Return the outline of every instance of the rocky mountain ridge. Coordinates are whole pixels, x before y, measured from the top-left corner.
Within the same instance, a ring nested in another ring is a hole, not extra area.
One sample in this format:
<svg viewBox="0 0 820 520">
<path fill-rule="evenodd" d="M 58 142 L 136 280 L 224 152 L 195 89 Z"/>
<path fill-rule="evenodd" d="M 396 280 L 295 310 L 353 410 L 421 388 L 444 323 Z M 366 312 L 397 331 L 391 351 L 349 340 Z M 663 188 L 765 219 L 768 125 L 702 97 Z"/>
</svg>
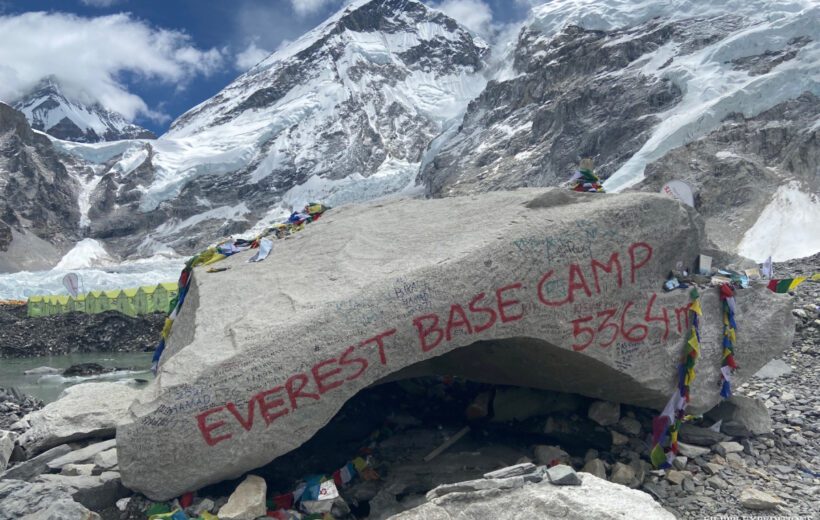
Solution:
<svg viewBox="0 0 820 520">
<path fill-rule="evenodd" d="M 438 197 L 520 187 L 557 185 L 568 179 L 580 156 L 594 156 L 608 190 L 659 190 L 660 179 L 684 178 L 700 189 L 707 223 L 719 243 L 753 257 L 761 255 L 760 237 L 801 222 L 818 229 L 817 113 L 812 104 L 820 94 L 820 44 L 816 40 L 819 8 L 807 0 L 789 0 L 773 5 L 760 1 L 715 4 L 677 0 L 652 7 L 636 1 L 612 6 L 560 0 L 535 7 L 501 67 L 490 67 L 490 47 L 452 19 L 416 0 L 355 0 L 308 34 L 268 57 L 217 94 L 181 116 L 160 139 L 85 144 L 51 139 L 72 179 L 80 230 L 121 258 L 147 257 L 162 252 L 191 253 L 220 237 L 254 230 L 315 198 L 332 205 L 398 195 Z M 745 147 L 756 165 L 750 176 L 753 198 L 739 192 L 745 184 L 721 180 L 745 178 L 748 166 L 725 155 Z M 801 239 L 797 248 L 781 246 L 781 258 L 812 254 L 820 245 Z M 700 174 L 691 173 L 688 154 L 708 151 L 715 157 L 701 159 Z M 773 146 L 775 118 L 780 128 L 781 146 Z M 727 138 L 734 143 L 725 150 L 716 144 Z M 731 234 L 719 228 L 722 221 L 730 222 Z M 727 175 L 708 177 L 719 166 Z"/>
</svg>

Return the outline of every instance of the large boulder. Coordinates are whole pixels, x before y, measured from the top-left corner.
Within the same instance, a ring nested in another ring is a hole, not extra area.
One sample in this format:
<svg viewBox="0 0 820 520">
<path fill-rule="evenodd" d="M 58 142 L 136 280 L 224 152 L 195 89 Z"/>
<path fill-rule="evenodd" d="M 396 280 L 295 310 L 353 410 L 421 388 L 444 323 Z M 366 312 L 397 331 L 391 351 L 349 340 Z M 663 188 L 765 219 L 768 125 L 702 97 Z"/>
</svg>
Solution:
<svg viewBox="0 0 820 520">
<path fill-rule="evenodd" d="M 114 435 L 117 424 L 127 416 L 127 409 L 140 390 L 118 383 L 108 383 L 101 382 L 81 384 L 67 388 L 58 400 L 48 404 L 43 408 L 27 415 L 23 420 L 27 422 L 28 428 L 19 438 L 17 442 L 30 454 L 35 454 L 47 449 L 67 442 L 96 437 L 110 437 Z"/>
<path fill-rule="evenodd" d="M 235 255 L 219 264 L 230 270 L 206 274 L 207 267 L 195 269 L 188 295 L 175 323 L 155 381 L 133 402 L 127 422 L 117 429 L 119 463 L 124 485 L 156 499 L 166 499 L 214 482 L 236 477 L 298 447 L 318 431 L 359 390 L 380 381 L 431 374 L 456 375 L 483 382 L 570 392 L 610 401 L 662 408 L 675 388 L 687 324 L 688 291 L 662 292 L 662 284 L 675 264 L 691 265 L 699 253 L 708 252 L 719 266 L 733 259 L 707 245 L 696 212 L 658 194 L 597 195 L 538 189 L 435 200 L 402 200 L 338 208 L 290 239 L 277 242 L 270 256 L 261 263 L 246 262 L 251 253 Z M 739 383 L 791 343 L 793 331 L 790 300 L 758 285 L 737 295 Z M 717 290 L 703 290 L 702 353 L 692 391 L 692 412 L 706 411 L 717 403 L 722 330 Z"/>
<path fill-rule="evenodd" d="M 422 520 L 431 519 L 444 520 L 457 519 L 461 520 L 537 518 L 560 518 L 570 520 L 594 519 L 613 520 L 627 518 L 637 518 L 656 520 L 673 520 L 675 515 L 665 510 L 646 493 L 608 482 L 591 474 L 581 473 L 576 476 L 581 485 L 555 485 L 547 479 L 536 483 L 510 483 L 515 479 L 505 479 L 474 481 L 445 486 L 447 493 L 442 495 L 438 487 L 427 494 L 428 502 L 412 509 L 391 517 L 391 520 Z"/>
<path fill-rule="evenodd" d="M 7 519 L 52 520 L 56 519 L 89 520 L 99 520 L 99 515 L 90 511 L 73 499 L 74 488 L 58 483 L 31 483 L 18 480 L 1 480 L 0 485 L 0 518 Z"/>
</svg>

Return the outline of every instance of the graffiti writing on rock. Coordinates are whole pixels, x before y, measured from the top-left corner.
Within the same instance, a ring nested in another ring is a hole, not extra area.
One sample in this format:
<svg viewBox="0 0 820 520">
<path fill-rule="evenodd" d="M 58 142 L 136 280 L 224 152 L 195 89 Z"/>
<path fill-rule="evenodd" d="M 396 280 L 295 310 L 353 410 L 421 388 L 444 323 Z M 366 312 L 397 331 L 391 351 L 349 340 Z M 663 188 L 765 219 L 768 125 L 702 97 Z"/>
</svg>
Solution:
<svg viewBox="0 0 820 520">
<path fill-rule="evenodd" d="M 503 285 L 478 291 L 471 297 L 444 305 L 434 299 L 435 293 L 426 282 L 397 279 L 390 287 L 390 301 L 400 303 L 403 310 L 393 317 L 398 323 L 395 328 L 385 329 L 383 322 L 378 329 L 384 331 L 357 343 L 340 348 L 331 356 L 300 372 L 284 375 L 276 384 L 270 385 L 269 373 L 244 374 L 259 389 L 248 395 L 215 405 L 209 395 L 186 391 L 181 400 L 161 410 L 162 414 L 177 412 L 200 404 L 194 419 L 204 441 L 209 446 L 219 445 L 244 432 L 265 428 L 311 404 L 321 402 L 324 395 L 343 387 L 377 369 L 374 379 L 386 372 L 380 368 L 391 362 L 389 352 L 401 346 L 418 349 L 417 358 L 424 358 L 434 351 L 480 339 L 487 339 L 490 332 L 499 327 L 517 327 L 527 319 L 544 321 L 533 325 L 559 338 L 569 329 L 571 349 L 578 351 L 594 348 L 607 349 L 614 345 L 630 345 L 616 348 L 625 367 L 640 344 L 664 342 L 675 329 L 680 335 L 686 326 L 686 307 L 670 308 L 659 305 L 657 293 L 627 301 L 609 298 L 609 291 L 629 286 L 632 294 L 639 294 L 640 274 L 653 257 L 653 248 L 646 242 L 634 242 L 622 250 L 549 269 L 528 280 L 510 280 Z M 365 310 L 381 315 L 381 309 L 373 310 L 370 305 L 346 302 L 338 310 L 355 312 Z M 557 312 L 558 319 L 544 320 Z M 412 314 L 404 315 L 406 309 L 416 310 Z"/>
</svg>

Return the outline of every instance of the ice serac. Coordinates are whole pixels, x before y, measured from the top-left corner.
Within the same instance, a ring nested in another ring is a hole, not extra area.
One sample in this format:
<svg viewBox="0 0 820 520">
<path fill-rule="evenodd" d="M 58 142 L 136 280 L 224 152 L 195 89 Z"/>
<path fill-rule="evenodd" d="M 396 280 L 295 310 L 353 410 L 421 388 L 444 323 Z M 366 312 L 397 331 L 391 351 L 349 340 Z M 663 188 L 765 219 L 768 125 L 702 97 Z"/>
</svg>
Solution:
<svg viewBox="0 0 820 520">
<path fill-rule="evenodd" d="M 662 292 L 661 285 L 677 262 L 689 263 L 706 250 L 722 265 L 731 260 L 705 243 L 703 225 L 692 210 L 658 194 L 600 195 L 580 194 L 554 189 L 529 189 L 444 199 L 395 201 L 334 209 L 294 239 L 278 242 L 264 263 L 247 263 L 243 253 L 219 264 L 231 269 L 215 275 L 196 268 L 189 294 L 173 328 L 156 380 L 137 398 L 117 432 L 119 462 L 124 485 L 159 500 L 224 479 L 236 477 L 300 446 L 326 424 L 347 400 L 363 388 L 385 379 L 428 374 L 456 374 L 480 381 L 563 391 L 660 409 L 674 390 L 686 330 L 687 291 Z M 759 286 L 737 294 L 739 383 L 791 343 L 793 328 L 789 299 Z M 703 291 L 702 353 L 692 391 L 692 411 L 703 411 L 717 403 L 722 331 L 717 291 Z"/>
</svg>

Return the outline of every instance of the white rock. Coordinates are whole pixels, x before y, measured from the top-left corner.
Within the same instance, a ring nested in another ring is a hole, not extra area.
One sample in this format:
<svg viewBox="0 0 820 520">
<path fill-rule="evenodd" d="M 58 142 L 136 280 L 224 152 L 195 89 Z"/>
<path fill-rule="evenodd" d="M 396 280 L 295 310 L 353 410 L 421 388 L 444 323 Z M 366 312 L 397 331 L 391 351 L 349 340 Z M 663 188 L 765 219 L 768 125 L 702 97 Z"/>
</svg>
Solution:
<svg viewBox="0 0 820 520">
<path fill-rule="evenodd" d="M 626 518 L 640 518 L 644 520 L 673 520 L 674 516 L 665 510 L 646 493 L 608 482 L 586 473 L 579 473 L 582 484 L 578 486 L 556 486 L 545 481 L 510 488 L 495 487 L 472 490 L 464 486 L 458 494 L 429 497 L 427 503 L 394 516 L 389 520 L 424 520 L 457 518 L 462 520 L 559 518 L 567 520 L 622 520 Z"/>
<path fill-rule="evenodd" d="M 265 480 L 255 475 L 248 475 L 245 479 L 230 496 L 228 501 L 219 511 L 217 516 L 222 520 L 253 520 L 266 514 L 266 494 L 267 488 Z"/>
<path fill-rule="evenodd" d="M 64 370 L 60 369 L 46 366 L 42 366 L 24 371 L 24 375 L 39 375 L 56 374 L 60 374 Z"/>
<path fill-rule="evenodd" d="M 754 374 L 754 378 L 769 379 L 775 379 L 788 374 L 793 371 L 792 367 L 787 363 L 781 359 L 775 359 L 763 366 L 759 371 Z"/>
<path fill-rule="evenodd" d="M 758 510 L 764 510 L 773 509 L 778 506 L 784 504 L 783 500 L 778 497 L 751 487 L 747 487 L 741 492 L 740 501 L 741 505 L 749 509 Z"/>
<path fill-rule="evenodd" d="M 100 382 L 80 384 L 67 388 L 59 399 L 34 412 L 28 414 L 26 418 L 30 424 L 30 429 L 20 436 L 18 443 L 30 453 L 38 453 L 56 445 L 92 437 L 100 437 L 113 436 L 117 425 L 126 418 L 128 407 L 140 391 L 121 384 Z"/>
<path fill-rule="evenodd" d="M 16 434 L 10 431 L 0 430 L 0 472 L 4 471 L 7 466 L 13 450 L 14 449 Z"/>
</svg>

